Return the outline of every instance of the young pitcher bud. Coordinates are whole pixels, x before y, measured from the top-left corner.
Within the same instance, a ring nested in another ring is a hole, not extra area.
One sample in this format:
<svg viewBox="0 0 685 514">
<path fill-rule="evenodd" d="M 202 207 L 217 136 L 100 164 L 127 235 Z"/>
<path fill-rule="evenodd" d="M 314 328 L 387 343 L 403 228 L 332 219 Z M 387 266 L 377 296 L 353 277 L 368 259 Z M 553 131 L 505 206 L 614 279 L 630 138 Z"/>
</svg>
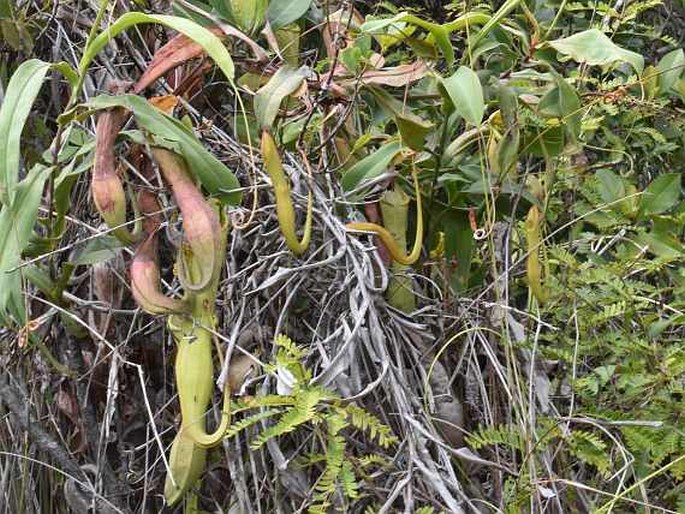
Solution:
<svg viewBox="0 0 685 514">
<path fill-rule="evenodd" d="M 120 109 L 103 112 L 98 119 L 96 130 L 96 143 L 94 163 L 91 180 L 91 191 L 96 208 L 107 225 L 112 229 L 114 235 L 127 245 L 137 240 L 135 236 L 125 228 L 126 218 L 126 197 L 122 182 L 116 171 L 115 146 L 116 137 L 125 121 L 126 113 Z"/>
<path fill-rule="evenodd" d="M 160 315 L 179 313 L 187 310 L 187 306 L 183 301 L 170 298 L 160 291 L 160 277 L 158 259 L 158 250 L 157 231 L 161 224 L 160 207 L 155 194 L 150 191 L 143 189 L 138 193 L 138 205 L 140 212 L 144 215 L 143 230 L 146 236 L 137 249 L 130 268 L 132 293 L 138 305 L 145 311 L 151 314 Z"/>
<path fill-rule="evenodd" d="M 159 165 L 162 174 L 171 187 L 176 202 L 183 216 L 184 237 L 187 244 L 182 247 L 179 262 L 179 277 L 185 287 L 195 291 L 204 290 L 211 282 L 217 270 L 216 264 L 221 244 L 221 226 L 219 216 L 215 210 L 207 201 L 186 170 L 184 161 L 172 152 L 161 148 L 152 148 L 152 155 Z"/>
<path fill-rule="evenodd" d="M 182 301 L 171 298 L 163 294 L 159 289 L 160 281 L 159 265 L 157 258 L 157 236 L 153 234 L 139 245 L 132 262 L 130 269 L 132 293 L 138 305 L 146 312 L 156 315 L 163 315 L 183 312 L 187 310 L 186 305 Z"/>
</svg>

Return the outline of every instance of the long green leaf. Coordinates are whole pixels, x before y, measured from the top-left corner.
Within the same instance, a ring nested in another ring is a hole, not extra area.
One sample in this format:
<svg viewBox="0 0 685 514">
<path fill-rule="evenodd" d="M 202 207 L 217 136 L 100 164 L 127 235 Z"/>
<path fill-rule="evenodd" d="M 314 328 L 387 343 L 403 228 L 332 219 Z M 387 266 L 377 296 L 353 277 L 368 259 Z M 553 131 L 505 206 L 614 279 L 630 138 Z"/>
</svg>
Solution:
<svg viewBox="0 0 685 514">
<path fill-rule="evenodd" d="M 639 54 L 622 48 L 613 43 L 604 33 L 597 29 L 590 29 L 565 38 L 550 41 L 549 44 L 560 53 L 567 56 L 580 63 L 584 62 L 590 65 L 609 65 L 618 62 L 628 62 L 639 75 L 644 67 L 644 58 Z"/>
<path fill-rule="evenodd" d="M 13 75 L 7 88 L 4 101 L 0 109 L 0 202 L 4 204 L 11 204 L 15 195 L 15 188 L 18 180 L 20 157 L 20 142 L 23 129 L 37 95 L 51 64 L 37 59 L 31 59 L 21 64 Z"/>
<path fill-rule="evenodd" d="M 481 83 L 476 73 L 468 67 L 460 66 L 456 72 L 451 76 L 441 80 L 442 84 L 449 98 L 452 102 L 458 114 L 464 118 L 468 123 L 477 126 L 481 123 L 484 114 L 485 108 L 484 98 Z"/>
<path fill-rule="evenodd" d="M 295 92 L 301 85 L 304 80 L 310 75 L 309 69 L 305 65 L 297 69 L 287 65 L 284 65 L 276 72 L 266 85 L 259 89 L 254 99 L 254 104 L 255 116 L 261 127 L 271 129 L 276 119 L 281 102 L 288 96 Z"/>
<path fill-rule="evenodd" d="M 674 207 L 679 201 L 681 194 L 681 177 L 680 173 L 668 173 L 658 177 L 647 186 L 641 198 L 639 209 L 639 213 L 642 218 L 650 215 L 663 213 Z"/>
<path fill-rule="evenodd" d="M 219 197 L 223 202 L 235 205 L 241 202 L 240 184 L 235 175 L 207 150 L 203 146 L 193 133 L 179 121 L 169 116 L 152 106 L 143 98 L 133 95 L 121 95 L 115 96 L 103 95 L 93 99 L 86 105 L 91 108 L 98 109 L 104 109 L 114 107 L 122 107 L 134 113 L 137 122 L 142 129 L 171 143 L 173 147 L 179 150 L 185 159 L 190 169 L 209 192 Z"/>
<path fill-rule="evenodd" d="M 365 183 L 381 175 L 390 165 L 393 160 L 401 151 L 405 149 L 399 142 L 394 141 L 385 144 L 371 154 L 357 162 L 344 172 L 341 183 L 344 191 L 349 192 L 354 190 Z"/>
<path fill-rule="evenodd" d="M 270 0 L 266 15 L 272 29 L 276 30 L 296 21 L 306 14 L 310 7 L 312 0 Z"/>
<path fill-rule="evenodd" d="M 374 96 L 379 105 L 386 111 L 393 116 L 403 143 L 415 151 L 419 151 L 423 150 L 426 136 L 434 125 L 430 122 L 425 120 L 413 113 L 411 109 L 402 102 L 398 100 L 381 88 L 370 86 L 368 88 Z"/>
<path fill-rule="evenodd" d="M 660 73 L 659 80 L 659 87 L 661 94 L 666 93 L 674 86 L 685 69 L 685 53 L 681 47 L 665 55 L 659 62 L 657 67 Z"/>
<path fill-rule="evenodd" d="M 22 324 L 26 323 L 26 316 L 22 292 L 21 270 L 14 269 L 21 263 L 21 255 L 29 242 L 35 222 L 44 184 L 52 168 L 39 165 L 32 169 L 24 180 L 19 183 L 16 189 L 15 201 L 11 204 L 5 204 L 0 212 L 0 317 L 8 323 L 12 317 L 15 322 Z"/>
<path fill-rule="evenodd" d="M 163 15 L 154 15 L 137 12 L 130 12 L 123 15 L 112 24 L 108 29 L 97 36 L 86 49 L 79 64 L 79 73 L 83 75 L 94 57 L 107 45 L 110 40 L 125 30 L 135 25 L 153 23 L 159 24 L 169 27 L 186 36 L 202 47 L 205 52 L 211 57 L 222 71 L 231 84 L 234 78 L 234 66 L 231 56 L 219 38 L 211 32 L 195 22 L 188 19 L 175 16 Z"/>
</svg>

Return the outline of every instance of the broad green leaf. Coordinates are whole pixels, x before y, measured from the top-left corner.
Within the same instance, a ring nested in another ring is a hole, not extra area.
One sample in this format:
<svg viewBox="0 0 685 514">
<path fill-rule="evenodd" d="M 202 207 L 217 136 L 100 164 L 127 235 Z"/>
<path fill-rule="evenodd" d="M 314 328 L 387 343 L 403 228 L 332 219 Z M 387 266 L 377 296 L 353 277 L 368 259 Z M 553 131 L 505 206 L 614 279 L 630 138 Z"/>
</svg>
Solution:
<svg viewBox="0 0 685 514">
<path fill-rule="evenodd" d="M 44 79 L 52 64 L 36 59 L 31 59 L 21 64 L 13 75 L 8 85 L 0 111 L 0 203 L 5 204 L 11 203 L 15 195 L 15 189 L 18 177 L 20 160 L 21 136 L 25 124 Z"/>
<path fill-rule="evenodd" d="M 682 48 L 679 48 L 670 52 L 663 57 L 658 64 L 657 67 L 660 73 L 659 78 L 659 89 L 662 94 L 667 92 L 675 85 L 685 68 L 685 53 Z"/>
<path fill-rule="evenodd" d="M 90 265 L 110 260 L 117 257 L 121 251 L 123 245 L 116 237 L 105 235 L 92 240 L 86 246 L 83 250 L 73 262 L 75 265 Z"/>
<path fill-rule="evenodd" d="M 557 156 L 563 151 L 564 145 L 564 128 L 557 121 L 556 124 L 550 122 L 545 128 L 537 127 L 533 128 L 531 132 L 526 131 L 522 148 L 522 153 L 530 152 L 533 155 L 547 158 Z"/>
<path fill-rule="evenodd" d="M 135 25 L 152 23 L 164 25 L 183 34 L 196 43 L 211 57 L 222 71 L 231 84 L 234 78 L 234 66 L 231 56 L 219 38 L 210 31 L 193 21 L 181 17 L 165 15 L 154 15 L 137 12 L 128 12 L 120 17 L 106 30 L 98 35 L 85 50 L 79 65 L 79 73 L 84 74 L 93 58 L 107 45 L 110 40 L 122 32 Z"/>
<path fill-rule="evenodd" d="M 641 198 L 639 212 L 641 217 L 645 217 L 654 214 L 660 214 L 666 212 L 677 204 L 680 198 L 681 192 L 681 177 L 679 173 L 662 174 L 648 185 Z"/>
<path fill-rule="evenodd" d="M 469 68 L 461 65 L 456 72 L 450 77 L 441 79 L 441 83 L 459 115 L 463 117 L 468 123 L 477 126 L 481 123 L 485 110 L 485 106 L 482 87 L 477 75 L 474 71 Z"/>
<path fill-rule="evenodd" d="M 539 112 L 545 116 L 556 117 L 560 118 L 566 125 L 569 136 L 574 140 L 579 136 L 581 128 L 581 121 L 582 115 L 580 98 L 574 89 L 568 84 L 564 78 L 556 73 L 554 75 L 557 86 L 543 96 L 538 105 Z"/>
<path fill-rule="evenodd" d="M 294 68 L 288 65 L 284 65 L 276 72 L 266 85 L 259 89 L 254 99 L 254 105 L 255 115 L 261 127 L 261 128 L 272 129 L 276 119 L 281 102 L 288 96 L 295 92 L 310 74 L 309 68 L 305 66 L 298 68 Z"/>
<path fill-rule="evenodd" d="M 269 2 L 268 0 L 209 0 L 213 7 L 223 16 L 231 20 L 233 24 L 248 35 L 253 34 L 263 26 L 267 9 Z"/>
<path fill-rule="evenodd" d="M 652 65 L 647 65 L 642 74 L 641 80 L 647 99 L 653 99 L 659 92 L 660 87 L 659 80 L 659 71 L 656 67 Z"/>
<path fill-rule="evenodd" d="M 647 334 L 650 339 L 654 340 L 660 337 L 663 332 L 672 325 L 677 318 L 675 315 L 670 318 L 664 319 L 660 319 L 650 324 L 647 331 Z"/>
<path fill-rule="evenodd" d="M 416 151 L 424 150 L 426 137 L 430 132 L 434 125 L 431 123 L 415 115 L 409 111 L 403 113 L 401 112 L 395 114 L 395 122 L 397 126 L 403 142 L 410 148 Z"/>
<path fill-rule="evenodd" d="M 640 75 L 644 67 L 644 59 L 642 55 L 622 48 L 613 43 L 604 33 L 597 29 L 590 29 L 565 38 L 550 41 L 549 44 L 560 53 L 580 63 L 584 62 L 590 65 L 609 65 L 619 62 L 628 62 Z"/>
<path fill-rule="evenodd" d="M 300 19 L 309 10 L 312 0 L 271 0 L 266 13 L 267 19 L 272 29 L 276 30 Z"/>
<path fill-rule="evenodd" d="M 679 95 L 682 101 L 685 102 L 685 79 L 679 79 L 675 84 L 672 89 L 677 92 Z"/>
<path fill-rule="evenodd" d="M 597 189 L 602 199 L 606 204 L 610 204 L 610 209 L 617 213 L 632 217 L 637 210 L 637 199 L 635 195 L 636 191 L 635 187 L 624 179 L 609 169 L 601 169 L 596 172 L 597 184 Z"/>
<path fill-rule="evenodd" d="M 402 138 L 402 142 L 414 150 L 419 151 L 424 148 L 425 139 L 430 130 L 434 125 L 430 122 L 423 119 L 413 113 L 409 107 L 393 97 L 381 88 L 375 87 L 368 87 L 381 107 L 394 117 L 399 132 Z"/>
<path fill-rule="evenodd" d="M 398 22 L 389 26 L 386 34 L 377 35 L 376 38 L 381 47 L 380 54 L 385 55 L 389 49 L 401 43 L 411 37 L 417 26 L 406 25 L 408 24 L 405 22 Z M 435 58 L 434 52 L 432 57 Z M 433 48 L 432 44 L 430 47 Z"/>
<path fill-rule="evenodd" d="M 683 254 L 683 247 L 682 243 L 672 236 L 657 235 L 651 232 L 645 232 L 636 235 L 631 239 L 641 247 L 646 247 L 652 253 L 659 258 L 665 261 L 669 261 L 682 258 Z"/>
<path fill-rule="evenodd" d="M 122 107 L 133 112 L 137 122 L 142 129 L 171 143 L 174 148 L 178 148 L 185 159 L 191 172 L 196 176 L 209 193 L 217 195 L 224 203 L 236 205 L 241 202 L 240 184 L 235 175 L 207 150 L 203 146 L 194 134 L 180 121 L 171 117 L 152 106 L 148 101 L 141 97 L 133 95 L 120 95 L 116 96 L 102 95 L 91 100 L 85 106 L 96 109 L 104 109 L 114 107 Z"/>
<path fill-rule="evenodd" d="M 349 192 L 357 189 L 365 183 L 383 174 L 398 154 L 405 149 L 399 142 L 394 141 L 385 144 L 375 151 L 357 162 L 344 172 L 341 183 L 344 191 Z"/>
<path fill-rule="evenodd" d="M 445 212 L 445 216 L 440 218 L 440 224 L 444 233 L 444 256 L 451 265 L 447 268 L 452 286 L 458 291 L 463 291 L 468 288 L 471 266 L 475 244 L 467 212 L 463 210 L 450 209 Z"/>
<path fill-rule="evenodd" d="M 37 213 L 45 181 L 53 169 L 39 165 L 31 170 L 25 179 L 17 185 L 15 200 L 12 204 L 5 204 L 0 211 L 0 317 L 8 322 L 11 317 L 16 322 L 22 324 L 26 323 L 26 316 L 22 291 L 21 271 L 15 268 L 21 264 L 21 254 L 28 244 L 36 221 Z"/>
<path fill-rule="evenodd" d="M 626 196 L 626 190 L 624 180 L 609 169 L 601 169 L 596 172 L 596 177 L 598 181 L 597 185 L 597 189 L 603 201 L 608 204 L 618 201 Z"/>
</svg>

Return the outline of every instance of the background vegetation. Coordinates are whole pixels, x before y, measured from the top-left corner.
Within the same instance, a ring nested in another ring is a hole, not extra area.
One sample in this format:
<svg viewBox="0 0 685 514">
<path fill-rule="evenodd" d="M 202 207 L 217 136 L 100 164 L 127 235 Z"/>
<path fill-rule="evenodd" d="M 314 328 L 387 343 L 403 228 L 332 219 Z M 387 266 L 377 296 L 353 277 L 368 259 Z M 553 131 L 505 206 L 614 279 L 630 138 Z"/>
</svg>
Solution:
<svg viewBox="0 0 685 514">
<path fill-rule="evenodd" d="M 0 511 L 5 512 L 685 512 L 685 53 L 685 8 L 678 0 L 452 2 L 282 1 L 0 0 Z M 218 446 L 169 454 L 190 425 L 187 407 L 210 378 L 222 387 L 206 386 L 210 426 L 219 426 Z M 168 481 L 184 468 L 188 486 L 175 497 Z M 109 185 L 99 197 L 96 176 Z M 226 432 L 220 420 L 230 410 Z"/>
</svg>

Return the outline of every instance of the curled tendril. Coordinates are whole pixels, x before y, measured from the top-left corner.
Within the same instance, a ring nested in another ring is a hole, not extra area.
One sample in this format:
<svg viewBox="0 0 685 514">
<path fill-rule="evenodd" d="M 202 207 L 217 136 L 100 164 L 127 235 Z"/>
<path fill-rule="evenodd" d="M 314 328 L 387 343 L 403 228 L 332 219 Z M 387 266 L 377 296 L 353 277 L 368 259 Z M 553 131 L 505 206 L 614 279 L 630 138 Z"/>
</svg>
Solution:
<svg viewBox="0 0 685 514">
<path fill-rule="evenodd" d="M 354 231 L 373 232 L 379 237 L 388 250 L 393 260 L 398 263 L 404 265 L 410 265 L 416 262 L 420 256 L 423 239 L 423 220 L 421 194 L 419 187 L 417 174 L 414 166 L 412 172 L 413 183 L 416 196 L 416 234 L 412 251 L 407 255 L 404 249 L 401 249 L 390 231 L 383 227 L 374 223 L 364 222 L 355 222 L 346 224 L 346 229 Z"/>
</svg>

